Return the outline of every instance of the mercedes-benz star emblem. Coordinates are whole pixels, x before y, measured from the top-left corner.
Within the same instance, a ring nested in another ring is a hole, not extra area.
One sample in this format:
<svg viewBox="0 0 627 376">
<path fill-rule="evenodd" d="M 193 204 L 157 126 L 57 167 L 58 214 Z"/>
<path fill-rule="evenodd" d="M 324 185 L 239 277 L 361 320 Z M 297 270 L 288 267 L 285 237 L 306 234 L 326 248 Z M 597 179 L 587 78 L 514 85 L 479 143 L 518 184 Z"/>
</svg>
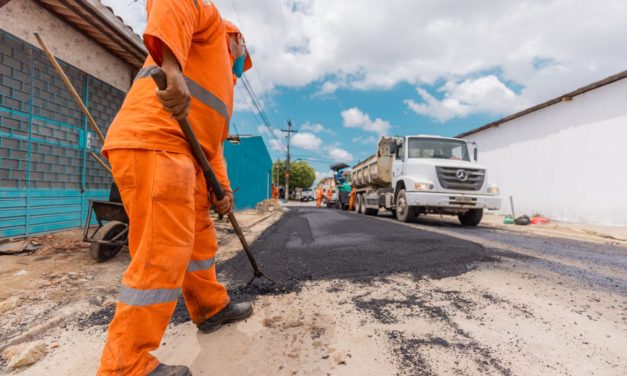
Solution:
<svg viewBox="0 0 627 376">
<path fill-rule="evenodd" d="M 457 179 L 461 182 L 465 182 L 467 181 L 469 177 L 468 173 L 464 170 L 461 170 L 461 169 L 457 171 L 456 175 Z"/>
</svg>

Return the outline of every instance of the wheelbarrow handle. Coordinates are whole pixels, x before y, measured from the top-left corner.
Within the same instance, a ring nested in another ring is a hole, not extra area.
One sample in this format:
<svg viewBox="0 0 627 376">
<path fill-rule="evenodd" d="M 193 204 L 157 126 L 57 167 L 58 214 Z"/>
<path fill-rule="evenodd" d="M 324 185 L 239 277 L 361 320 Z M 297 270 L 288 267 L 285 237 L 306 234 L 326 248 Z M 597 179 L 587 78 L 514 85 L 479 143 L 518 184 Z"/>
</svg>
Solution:
<svg viewBox="0 0 627 376">
<path fill-rule="evenodd" d="M 201 145 L 196 136 L 187 118 L 182 120 L 177 120 L 192 150 L 193 156 L 200 165 L 206 180 L 208 187 L 213 192 L 219 202 L 225 198 L 225 193 L 213 171 Z M 151 75 L 160 90 L 165 90 L 167 87 L 167 79 L 165 73 L 160 69 L 154 69 Z"/>
</svg>

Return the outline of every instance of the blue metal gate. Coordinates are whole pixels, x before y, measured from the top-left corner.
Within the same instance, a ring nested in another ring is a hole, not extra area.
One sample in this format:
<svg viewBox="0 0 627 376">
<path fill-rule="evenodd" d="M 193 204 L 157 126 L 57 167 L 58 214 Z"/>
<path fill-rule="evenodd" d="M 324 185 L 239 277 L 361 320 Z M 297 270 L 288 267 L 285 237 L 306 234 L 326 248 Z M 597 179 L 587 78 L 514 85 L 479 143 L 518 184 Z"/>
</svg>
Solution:
<svg viewBox="0 0 627 376">
<path fill-rule="evenodd" d="M 90 132 L 85 118 L 42 51 L 12 35 L 0 30 L 0 237 L 24 236 L 80 226 L 86 218 L 87 198 L 107 198 L 111 180 L 107 172 L 87 154 L 92 151 L 98 151 L 101 146 L 94 134 Z M 123 92 L 61 61 L 60 63 L 105 134 L 125 96 Z"/>
</svg>

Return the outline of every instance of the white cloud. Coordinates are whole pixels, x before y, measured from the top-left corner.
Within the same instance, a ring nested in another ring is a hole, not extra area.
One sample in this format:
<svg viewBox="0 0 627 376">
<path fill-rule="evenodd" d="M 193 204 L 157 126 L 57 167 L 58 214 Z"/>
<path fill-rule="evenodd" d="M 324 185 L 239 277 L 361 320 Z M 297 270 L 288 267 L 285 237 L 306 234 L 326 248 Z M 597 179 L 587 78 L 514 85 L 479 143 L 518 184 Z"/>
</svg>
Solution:
<svg viewBox="0 0 627 376">
<path fill-rule="evenodd" d="M 328 152 L 330 157 L 334 160 L 341 162 L 347 163 L 352 162 L 354 158 L 352 154 L 345 150 L 336 146 L 333 146 L 328 148 Z"/>
<path fill-rule="evenodd" d="M 515 112 L 528 105 L 524 100 L 510 89 L 493 74 L 476 79 L 470 79 L 460 82 L 449 81 L 437 90 L 444 94 L 443 99 L 439 100 L 422 88 L 416 89 L 423 102 L 417 103 L 412 100 L 405 100 L 405 104 L 416 113 L 434 118 L 441 122 L 445 122 L 457 117 L 465 117 L 472 114 L 485 113 L 498 115 Z"/>
<path fill-rule="evenodd" d="M 600 3 L 587 0 L 546 0 L 542 1 L 494 0 L 457 1 L 450 0 L 392 1 L 369 0 L 351 1 L 323 0 L 283 0 L 277 1 L 239 0 L 214 0 L 216 5 L 224 17 L 238 23 L 245 35 L 256 67 L 248 74 L 252 85 L 259 96 L 272 92 L 276 86 L 300 87 L 313 83 L 319 84 L 321 93 L 331 94 L 340 88 L 362 90 L 389 89 L 400 83 L 422 86 L 444 81 L 461 82 L 482 73 L 498 70 L 503 82 L 514 82 L 524 87 L 520 98 L 527 103 L 535 103 L 623 70 L 627 59 L 627 49 L 616 47 L 627 45 L 627 35 L 624 31 L 624 19 L 627 12 L 627 2 L 623 0 L 605 0 Z M 128 0 L 103 0 L 141 34 L 145 23 L 144 7 Z M 555 63 L 553 67 L 544 67 L 537 64 L 538 57 Z"/>
<path fill-rule="evenodd" d="M 317 150 L 321 147 L 322 143 L 321 139 L 315 135 L 311 133 L 297 133 L 292 136 L 291 142 L 294 147 L 303 149 L 308 150 Z"/>
<path fill-rule="evenodd" d="M 287 150 L 286 145 L 283 140 L 284 138 L 280 130 L 276 129 L 272 129 L 272 131 L 263 125 L 259 125 L 257 129 L 259 134 L 266 137 L 266 140 L 272 152 L 283 152 Z"/>
<path fill-rule="evenodd" d="M 318 123 L 314 124 L 308 123 L 304 123 L 300 128 L 301 131 L 306 131 L 318 134 L 321 133 L 325 132 L 327 133 L 334 134 L 334 132 L 328 129 L 321 124 Z"/>
<path fill-rule="evenodd" d="M 387 121 L 377 118 L 376 120 L 372 121 L 369 115 L 363 112 L 358 108 L 352 108 L 342 112 L 341 114 L 345 127 L 350 128 L 357 128 L 365 131 L 372 132 L 382 135 L 386 135 L 391 128 L 391 124 Z"/>
<path fill-rule="evenodd" d="M 285 146 L 279 141 L 274 139 L 269 139 L 268 141 L 271 151 L 276 152 L 282 152 L 285 150 Z"/>
</svg>

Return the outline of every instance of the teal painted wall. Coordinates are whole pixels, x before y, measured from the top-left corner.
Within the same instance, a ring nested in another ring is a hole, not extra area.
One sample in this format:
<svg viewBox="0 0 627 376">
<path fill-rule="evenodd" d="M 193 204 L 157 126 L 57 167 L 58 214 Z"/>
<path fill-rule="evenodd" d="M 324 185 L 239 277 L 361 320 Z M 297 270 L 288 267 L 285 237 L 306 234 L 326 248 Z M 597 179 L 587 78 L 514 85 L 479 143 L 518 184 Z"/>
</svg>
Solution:
<svg viewBox="0 0 627 376">
<path fill-rule="evenodd" d="M 262 137 L 257 136 L 253 137 L 241 137 L 239 145 L 228 142 L 225 143 L 224 152 L 228 167 L 228 173 L 233 191 L 238 190 L 235 194 L 236 208 L 239 210 L 255 208 L 256 204 L 271 197 L 271 177 L 272 161 Z"/>
<path fill-rule="evenodd" d="M 41 50 L 0 29 L 0 238 L 26 236 L 82 226 L 86 218 L 89 199 L 108 199 L 111 180 L 109 174 L 87 154 L 101 148 L 96 136 L 91 132 L 87 121 Z M 224 148 L 233 190 L 239 189 L 236 193 L 236 208 L 240 210 L 252 208 L 270 196 L 270 178 L 272 162 L 262 137 L 243 137 L 239 145 L 226 143 Z M 126 94 L 62 61 L 62 66 L 105 135 Z"/>
<path fill-rule="evenodd" d="M 88 156 L 88 152 L 100 150 L 100 146 L 94 134 L 90 132 L 86 119 L 41 50 L 0 29 L 0 237 L 17 237 L 49 232 L 81 226 L 86 219 L 89 198 L 100 199 L 107 198 L 111 182 L 109 175 L 100 165 Z M 124 100 L 125 93 L 61 61 L 61 65 L 104 133 Z"/>
</svg>

